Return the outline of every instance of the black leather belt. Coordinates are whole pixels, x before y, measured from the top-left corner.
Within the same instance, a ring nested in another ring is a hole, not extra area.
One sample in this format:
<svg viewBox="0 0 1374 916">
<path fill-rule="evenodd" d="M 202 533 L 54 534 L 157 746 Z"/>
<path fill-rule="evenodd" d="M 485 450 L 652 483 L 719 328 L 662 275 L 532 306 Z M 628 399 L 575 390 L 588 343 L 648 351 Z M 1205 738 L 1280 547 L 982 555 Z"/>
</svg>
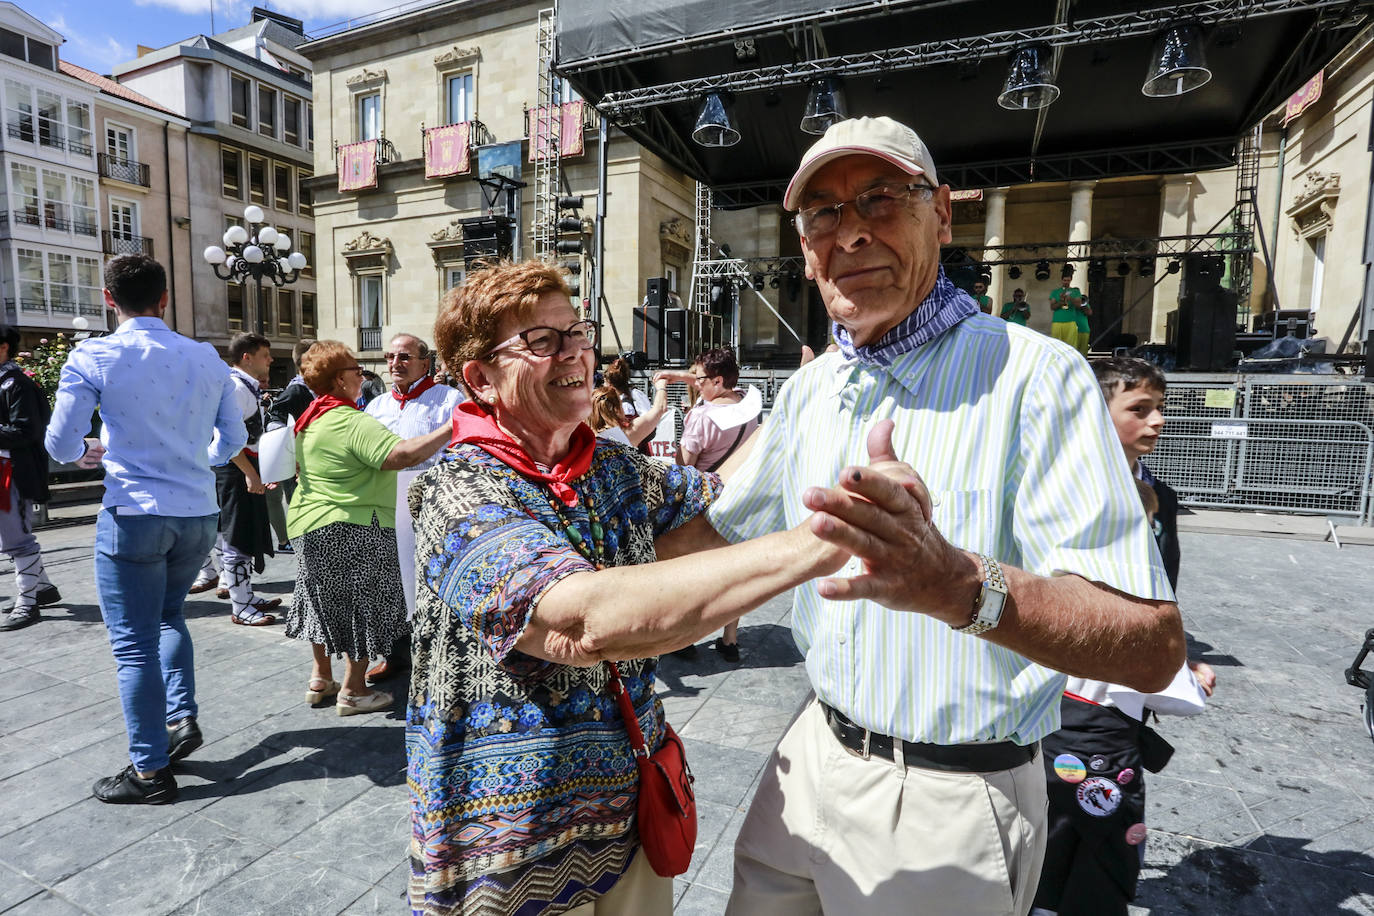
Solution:
<svg viewBox="0 0 1374 916">
<path fill-rule="evenodd" d="M 914 767 L 964 773 L 987 773 L 1012 769 L 1033 760 L 1038 750 L 1038 741 L 1027 746 L 1008 741 L 992 743 L 945 745 L 903 741 L 905 764 Z M 875 757 L 893 760 L 893 738 L 873 733 L 856 724 L 843 714 L 820 701 L 828 725 L 838 741 L 849 750 L 865 758 Z"/>
</svg>

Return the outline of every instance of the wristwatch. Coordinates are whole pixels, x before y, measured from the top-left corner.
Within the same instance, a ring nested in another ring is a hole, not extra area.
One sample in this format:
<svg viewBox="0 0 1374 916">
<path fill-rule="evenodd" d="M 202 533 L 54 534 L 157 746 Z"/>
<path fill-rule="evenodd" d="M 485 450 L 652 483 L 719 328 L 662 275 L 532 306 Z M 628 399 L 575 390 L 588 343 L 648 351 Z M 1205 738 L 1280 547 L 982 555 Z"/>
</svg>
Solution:
<svg viewBox="0 0 1374 916">
<path fill-rule="evenodd" d="M 957 632 L 972 636 L 979 636 L 997 627 L 1004 610 L 1008 592 L 1005 580 L 1000 565 L 992 557 L 980 554 L 979 559 L 983 567 L 984 577 L 979 594 L 974 604 L 972 621 L 964 625 L 952 628 Z"/>
</svg>

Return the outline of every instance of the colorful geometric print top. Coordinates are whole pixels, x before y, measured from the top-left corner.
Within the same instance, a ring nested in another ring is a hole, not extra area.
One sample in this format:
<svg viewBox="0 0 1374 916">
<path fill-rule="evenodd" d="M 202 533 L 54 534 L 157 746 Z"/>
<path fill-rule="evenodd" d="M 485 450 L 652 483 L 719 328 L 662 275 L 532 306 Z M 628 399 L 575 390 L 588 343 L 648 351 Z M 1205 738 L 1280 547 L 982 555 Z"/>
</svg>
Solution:
<svg viewBox="0 0 1374 916">
<path fill-rule="evenodd" d="M 514 647 L 534 607 L 548 588 L 569 575 L 595 569 L 573 541 L 611 567 L 654 562 L 654 538 L 702 513 L 721 491 L 716 476 L 654 461 L 625 446 L 599 439 L 590 471 L 573 482 L 580 504 L 572 509 L 551 503 L 551 494 L 473 445 L 458 446 L 413 484 L 408 495 L 416 530 L 417 607 L 413 624 L 414 664 L 407 714 L 407 747 L 412 823 L 410 902 L 414 914 L 525 914 L 562 912 L 604 895 L 629 865 L 638 844 L 634 820 L 639 776 L 616 702 L 607 690 L 607 666 L 563 666 L 526 655 Z M 654 695 L 655 658 L 618 663 L 651 750 L 662 741 L 664 711 Z"/>
</svg>

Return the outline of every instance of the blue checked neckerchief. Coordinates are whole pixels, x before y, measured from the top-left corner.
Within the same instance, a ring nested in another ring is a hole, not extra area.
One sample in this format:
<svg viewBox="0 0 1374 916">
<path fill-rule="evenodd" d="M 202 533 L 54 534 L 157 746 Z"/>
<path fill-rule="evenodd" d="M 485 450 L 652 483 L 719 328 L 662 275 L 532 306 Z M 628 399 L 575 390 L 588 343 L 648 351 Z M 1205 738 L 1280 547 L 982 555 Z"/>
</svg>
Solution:
<svg viewBox="0 0 1374 916">
<path fill-rule="evenodd" d="M 914 350 L 938 337 L 965 319 L 979 312 L 979 308 L 971 297 L 948 280 L 941 265 L 938 270 L 934 288 L 915 310 L 873 344 L 855 348 L 847 330 L 837 324 L 832 324 L 832 333 L 844 359 L 888 367 L 895 357 Z"/>
</svg>

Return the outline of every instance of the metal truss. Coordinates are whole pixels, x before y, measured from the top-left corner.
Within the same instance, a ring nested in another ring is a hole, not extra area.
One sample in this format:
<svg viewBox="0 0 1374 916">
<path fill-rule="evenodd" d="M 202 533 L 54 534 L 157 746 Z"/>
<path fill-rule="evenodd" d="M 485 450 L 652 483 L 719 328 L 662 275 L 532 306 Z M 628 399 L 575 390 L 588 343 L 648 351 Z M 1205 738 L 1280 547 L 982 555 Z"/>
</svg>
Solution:
<svg viewBox="0 0 1374 916">
<path fill-rule="evenodd" d="M 1053 241 L 994 246 L 948 246 L 942 249 L 942 262 L 948 264 L 981 263 L 986 266 L 1034 265 L 1041 261 L 1066 262 L 1086 262 L 1111 259 L 1132 259 L 1179 258 L 1187 254 L 1252 255 L 1255 251 L 1252 239 L 1238 232 L 1214 232 L 1205 234 L 1148 237 L 1131 239 L 1099 239 L 1083 242 Z"/>
<path fill-rule="evenodd" d="M 804 259 L 798 255 L 790 257 L 755 257 L 702 260 L 697 261 L 696 276 L 705 279 L 725 278 L 744 279 L 752 278 L 758 275 L 768 278 L 775 276 L 802 275 L 804 268 Z"/>
<path fill-rule="evenodd" d="M 542 149 L 533 149 L 535 180 L 535 193 L 532 235 L 534 258 L 545 259 L 553 258 L 556 237 L 557 203 L 561 173 L 560 149 L 561 137 L 561 118 L 554 110 L 558 77 L 552 66 L 556 48 L 556 30 L 555 9 L 540 10 L 538 18 L 538 72 L 537 105 L 530 132 L 531 147 L 542 141 Z"/>
<path fill-rule="evenodd" d="M 1350 10 L 1350 0 L 1196 0 L 1158 8 L 1130 10 L 1122 14 L 922 43 L 902 47 L 847 54 L 700 77 L 668 83 L 609 92 L 602 97 L 597 109 L 613 118 L 644 109 L 695 99 L 712 92 L 744 93 L 806 83 L 819 76 L 861 76 L 924 68 L 936 65 L 1005 57 L 1027 43 L 1044 43 L 1056 48 L 1095 44 L 1156 33 L 1173 21 L 1190 20 L 1209 26 L 1298 11 Z"/>
<path fill-rule="evenodd" d="M 986 188 L 1048 182 L 1098 179 L 1126 174 L 1149 175 L 1196 172 L 1232 167 L 1236 163 L 1237 141 L 1232 137 L 1190 143 L 1121 149 L 1110 149 L 1033 157 L 1029 156 L 963 164 L 953 163 L 940 165 L 940 178 L 954 188 Z M 720 209 L 735 209 L 781 203 L 786 179 L 772 182 L 746 182 L 719 184 L 712 187 L 716 204 Z"/>
</svg>

